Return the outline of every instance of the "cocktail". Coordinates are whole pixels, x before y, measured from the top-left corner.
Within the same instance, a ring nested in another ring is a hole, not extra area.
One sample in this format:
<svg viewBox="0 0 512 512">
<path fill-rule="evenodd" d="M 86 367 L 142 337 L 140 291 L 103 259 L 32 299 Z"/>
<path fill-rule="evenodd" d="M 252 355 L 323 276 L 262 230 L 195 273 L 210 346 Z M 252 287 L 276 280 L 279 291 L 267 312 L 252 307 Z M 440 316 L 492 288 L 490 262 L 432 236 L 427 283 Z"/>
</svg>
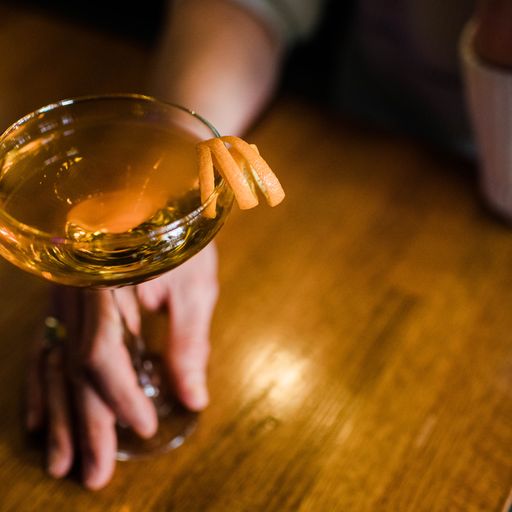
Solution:
<svg viewBox="0 0 512 512">
<path fill-rule="evenodd" d="M 116 302 L 116 288 L 137 284 L 176 267 L 206 246 L 222 226 L 235 198 L 243 209 L 258 204 L 256 189 L 260 189 L 272 206 L 285 197 L 277 180 L 255 148 L 234 137 L 222 138 L 208 122 L 190 110 L 140 95 L 112 95 L 60 101 L 29 114 L 10 127 L 0 138 L 0 254 L 15 265 L 55 283 L 78 287 L 110 288 Z M 154 402 L 159 418 L 159 431 L 152 439 L 143 441 L 120 425 L 118 459 L 128 459 L 156 451 L 164 451 L 178 446 L 190 430 L 195 416 L 176 405 L 159 371 L 159 361 L 149 354 L 140 333 L 131 332 L 119 308 L 119 314 L 141 387 Z M 58 327 L 49 325 L 50 336 L 55 337 Z"/>
</svg>

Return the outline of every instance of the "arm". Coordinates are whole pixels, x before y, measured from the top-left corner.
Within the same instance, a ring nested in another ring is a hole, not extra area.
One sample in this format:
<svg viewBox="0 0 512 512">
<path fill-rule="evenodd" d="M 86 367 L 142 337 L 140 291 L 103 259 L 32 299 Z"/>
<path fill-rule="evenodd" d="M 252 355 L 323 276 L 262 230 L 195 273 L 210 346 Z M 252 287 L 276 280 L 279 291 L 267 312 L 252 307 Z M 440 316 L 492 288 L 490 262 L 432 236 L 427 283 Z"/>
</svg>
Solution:
<svg viewBox="0 0 512 512">
<path fill-rule="evenodd" d="M 226 0 L 186 0 L 178 3 L 176 8 L 170 10 L 167 24 L 157 59 L 152 91 L 157 96 L 192 108 L 214 124 L 222 134 L 236 134 L 245 130 L 260 112 L 270 97 L 275 86 L 285 44 L 276 33 L 238 5 Z"/>
</svg>

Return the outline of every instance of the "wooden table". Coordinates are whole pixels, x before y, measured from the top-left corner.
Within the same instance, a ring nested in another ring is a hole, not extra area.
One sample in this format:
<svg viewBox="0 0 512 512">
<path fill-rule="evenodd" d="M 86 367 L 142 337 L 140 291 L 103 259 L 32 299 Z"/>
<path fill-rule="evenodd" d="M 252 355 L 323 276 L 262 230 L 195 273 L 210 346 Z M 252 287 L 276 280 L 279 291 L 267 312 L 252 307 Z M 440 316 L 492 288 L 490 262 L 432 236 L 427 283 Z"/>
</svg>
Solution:
<svg viewBox="0 0 512 512">
<path fill-rule="evenodd" d="M 472 169 L 405 138 L 367 130 L 342 121 L 296 99 L 284 98 L 274 106 L 252 135 L 282 178 L 289 197 L 277 210 L 262 208 L 242 215 L 235 210 L 219 238 L 222 293 L 213 328 L 213 350 L 210 374 L 212 404 L 201 418 L 199 430 L 177 451 L 145 462 L 120 463 L 111 485 L 97 493 L 86 492 L 73 478 L 55 482 L 44 473 L 42 452 L 28 444 L 21 423 L 21 394 L 27 345 L 44 309 L 46 284 L 4 263 L 0 264 L 0 511 L 303 511 L 506 511 L 512 477 L 512 231 L 482 207 Z M 139 90 L 148 65 L 146 50 L 136 44 L 37 14 L 0 6 L 0 117 L 3 127 L 28 110 L 59 97 L 111 90 Z"/>
</svg>

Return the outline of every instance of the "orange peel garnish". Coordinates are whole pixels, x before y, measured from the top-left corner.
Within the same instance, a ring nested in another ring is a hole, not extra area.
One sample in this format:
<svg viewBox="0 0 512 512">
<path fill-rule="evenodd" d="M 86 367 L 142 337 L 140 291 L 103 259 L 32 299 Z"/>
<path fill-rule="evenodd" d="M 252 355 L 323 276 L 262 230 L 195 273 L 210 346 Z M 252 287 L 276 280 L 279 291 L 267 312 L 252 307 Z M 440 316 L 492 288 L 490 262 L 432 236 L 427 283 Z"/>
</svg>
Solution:
<svg viewBox="0 0 512 512">
<path fill-rule="evenodd" d="M 251 209 L 259 204 L 257 189 L 261 192 L 270 206 L 276 206 L 284 199 L 285 193 L 278 179 L 267 163 L 260 155 L 257 146 L 249 144 L 242 139 L 234 136 L 226 136 L 203 141 L 197 144 L 201 201 L 205 205 L 204 215 L 209 218 L 214 218 L 216 214 L 216 198 L 211 198 L 209 203 L 206 202 L 214 192 L 214 166 L 232 189 L 236 200 L 241 209 Z M 229 150 L 226 144 L 230 145 Z"/>
<path fill-rule="evenodd" d="M 210 149 L 204 145 L 199 144 L 196 146 L 199 169 L 199 178 L 201 203 L 205 205 L 204 216 L 208 218 L 215 218 L 216 214 L 216 197 L 212 198 L 209 203 L 207 202 L 210 197 L 215 191 L 214 174 L 212 171 L 213 167 L 212 155 Z"/>
</svg>

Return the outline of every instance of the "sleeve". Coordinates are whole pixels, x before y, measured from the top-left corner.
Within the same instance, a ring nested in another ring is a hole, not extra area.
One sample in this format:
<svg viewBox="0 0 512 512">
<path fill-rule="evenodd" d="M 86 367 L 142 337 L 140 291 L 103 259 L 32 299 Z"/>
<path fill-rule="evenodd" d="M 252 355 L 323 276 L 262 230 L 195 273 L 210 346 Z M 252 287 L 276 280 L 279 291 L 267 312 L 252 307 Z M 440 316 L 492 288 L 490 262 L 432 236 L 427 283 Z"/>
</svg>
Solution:
<svg viewBox="0 0 512 512">
<path fill-rule="evenodd" d="M 270 29 L 278 34 L 286 43 L 291 44 L 304 39 L 311 35 L 318 23 L 326 0 L 231 0 L 232 2 L 245 8 L 265 23 Z"/>
<path fill-rule="evenodd" d="M 483 192 L 490 206 L 499 213 L 512 222 L 512 72 L 498 68 L 481 61 L 473 49 L 473 38 L 475 31 L 475 26 L 470 22 L 464 29 L 460 44 L 460 49 L 468 106 L 480 162 L 480 178 Z"/>
</svg>

